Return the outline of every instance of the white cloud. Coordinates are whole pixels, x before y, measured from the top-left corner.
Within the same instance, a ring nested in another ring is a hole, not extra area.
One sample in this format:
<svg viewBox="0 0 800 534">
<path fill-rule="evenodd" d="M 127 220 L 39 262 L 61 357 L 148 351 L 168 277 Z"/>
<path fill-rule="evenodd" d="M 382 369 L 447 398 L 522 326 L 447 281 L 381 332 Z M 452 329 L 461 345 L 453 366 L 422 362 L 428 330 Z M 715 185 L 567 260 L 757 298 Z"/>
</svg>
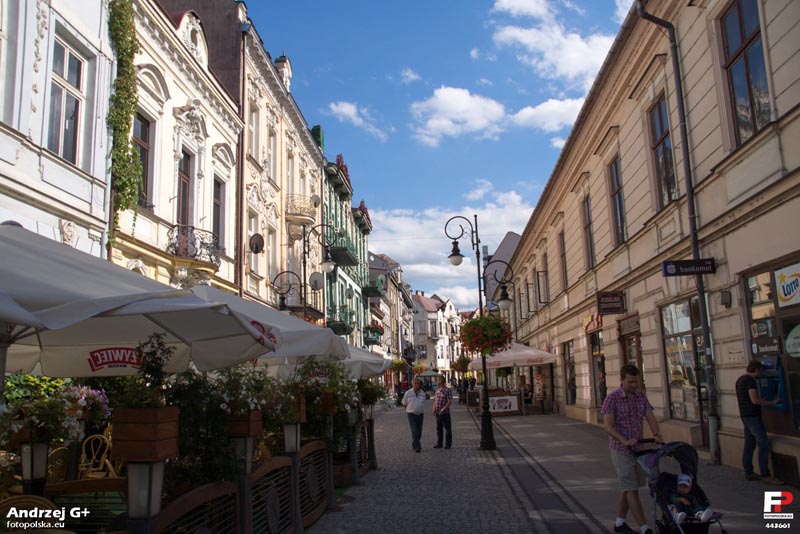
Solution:
<svg viewBox="0 0 800 534">
<path fill-rule="evenodd" d="M 416 123 L 413 127 L 415 131 L 415 137 L 426 146 L 437 147 L 444 137 L 457 137 L 473 133 L 483 138 L 495 138 L 502 130 L 502 123 L 505 116 L 504 106 L 495 100 L 479 95 L 473 95 L 466 89 L 442 86 L 434 91 L 433 95 L 426 100 L 412 103 L 410 109 Z"/>
<path fill-rule="evenodd" d="M 515 26 L 501 26 L 495 32 L 493 37 L 497 46 L 508 46 L 521 49 L 518 59 L 534 68 L 538 75 L 547 79 L 558 79 L 577 84 L 584 90 L 588 90 L 613 41 L 614 36 L 596 33 L 585 37 L 577 33 L 569 32 L 558 23 L 554 22 L 546 25 L 542 24 L 536 27 L 526 28 Z"/>
<path fill-rule="evenodd" d="M 470 201 L 475 201 L 483 199 L 487 193 L 491 191 L 494 187 L 492 182 L 488 180 L 481 179 L 476 180 L 477 184 L 475 188 L 469 192 L 465 193 L 464 198 Z"/>
<path fill-rule="evenodd" d="M 490 62 L 494 62 L 498 59 L 495 54 L 491 52 L 481 52 L 476 48 L 472 48 L 469 53 L 471 59 L 475 61 L 483 59 Z"/>
<path fill-rule="evenodd" d="M 421 209 L 384 210 L 372 209 L 370 213 L 374 228 L 369 238 L 371 252 L 387 254 L 402 265 L 405 279 L 414 289 L 423 290 L 427 296 L 435 292 L 443 298 L 452 298 L 461 311 L 477 308 L 477 284 L 474 252 L 468 239 L 464 238 L 459 241 L 460 249 L 465 258 L 461 266 L 455 267 L 450 264 L 447 257 L 451 249 L 451 239 L 445 235 L 445 223 L 452 217 L 457 215 L 464 216 L 474 225 L 473 214 L 478 214 L 480 242 L 493 252 L 508 231 L 522 233 L 533 209 L 532 205 L 515 191 L 489 191 L 480 205 L 466 205 L 455 210 L 447 210 L 437 207 Z M 449 235 L 458 235 L 460 219 L 456 219 L 448 224 Z"/>
<path fill-rule="evenodd" d="M 329 112 L 341 122 L 349 123 L 369 133 L 384 143 L 388 138 L 388 134 L 376 125 L 367 108 L 360 108 L 354 103 L 343 101 L 329 103 Z"/>
<path fill-rule="evenodd" d="M 470 50 L 470 57 L 474 60 L 475 60 L 479 59 L 480 55 L 480 54 L 477 48 L 474 48 Z"/>
<path fill-rule="evenodd" d="M 614 20 L 621 24 L 624 20 L 634 0 L 615 0 L 616 10 L 615 9 Z"/>
<path fill-rule="evenodd" d="M 542 19 L 547 19 L 551 18 L 551 11 L 547 0 L 496 0 L 496 1 L 491 11 L 496 12 L 504 12 L 516 17 L 520 17 L 524 16 Z"/>
<path fill-rule="evenodd" d="M 483 87 L 489 87 L 493 86 L 493 82 L 490 80 L 486 78 L 481 78 L 476 81 L 476 85 Z"/>
<path fill-rule="evenodd" d="M 559 137 L 554 137 L 549 140 L 551 141 L 550 142 L 551 146 L 560 150 L 565 146 L 566 140 L 565 138 Z"/>
<path fill-rule="evenodd" d="M 536 128 L 546 132 L 555 132 L 570 126 L 574 121 L 578 114 L 584 101 L 583 97 L 576 99 L 572 99 L 560 100 L 550 99 L 534 107 L 529 106 L 522 109 L 510 117 L 511 122 L 519 126 L 526 126 Z"/>
<path fill-rule="evenodd" d="M 404 68 L 401 72 L 401 79 L 402 83 L 407 84 L 417 81 L 421 79 L 420 75 L 416 73 L 416 72 L 409 68 Z"/>
</svg>

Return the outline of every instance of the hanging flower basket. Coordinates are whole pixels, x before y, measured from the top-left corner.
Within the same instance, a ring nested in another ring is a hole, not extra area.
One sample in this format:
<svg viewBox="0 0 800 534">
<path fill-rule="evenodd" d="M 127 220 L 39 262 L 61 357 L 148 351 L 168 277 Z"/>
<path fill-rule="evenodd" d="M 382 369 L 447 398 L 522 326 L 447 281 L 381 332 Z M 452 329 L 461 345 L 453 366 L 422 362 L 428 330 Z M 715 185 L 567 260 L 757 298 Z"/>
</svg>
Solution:
<svg viewBox="0 0 800 534">
<path fill-rule="evenodd" d="M 463 349 L 470 352 L 475 352 L 488 355 L 503 350 L 509 346 L 512 340 L 512 332 L 509 324 L 498 315 L 493 315 L 489 314 L 472 318 L 463 324 L 461 328 L 460 339 Z"/>
</svg>

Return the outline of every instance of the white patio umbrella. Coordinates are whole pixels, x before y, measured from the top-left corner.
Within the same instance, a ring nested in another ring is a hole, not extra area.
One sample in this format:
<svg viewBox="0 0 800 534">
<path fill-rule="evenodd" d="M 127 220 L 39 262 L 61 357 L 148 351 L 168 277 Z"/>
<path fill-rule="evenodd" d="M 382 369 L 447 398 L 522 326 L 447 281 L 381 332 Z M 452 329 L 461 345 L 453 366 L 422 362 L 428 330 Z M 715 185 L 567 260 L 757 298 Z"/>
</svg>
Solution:
<svg viewBox="0 0 800 534">
<path fill-rule="evenodd" d="M 346 345 L 348 353 L 347 357 L 338 362 L 349 372 L 350 377 L 354 379 L 374 377 L 381 374 L 391 366 L 392 361 L 384 358 L 377 354 L 350 345 Z M 286 362 L 276 365 L 269 365 L 267 372 L 272 377 L 285 380 L 293 377 L 298 369 L 303 365 L 304 361 L 298 358 L 294 363 L 290 362 Z"/>
<path fill-rule="evenodd" d="M 187 369 L 191 360 L 200 371 L 224 368 L 253 358 L 275 347 L 269 336 L 271 328 L 221 303 L 206 300 L 188 291 L 174 289 L 143 276 L 26 230 L 16 224 L 0 223 L 0 371 L 0 399 L 3 391 L 5 372 L 30 372 L 38 362 L 44 375 L 73 377 L 135 374 L 139 362 L 136 347 L 154 333 L 165 333 L 165 343 L 177 349 L 167 368 L 171 373 Z"/>
<path fill-rule="evenodd" d="M 510 347 L 503 351 L 499 352 L 487 357 L 486 362 L 487 369 L 494 368 L 510 367 L 534 365 L 542 365 L 551 363 L 555 363 L 557 358 L 554 354 L 531 347 L 517 343 L 512 343 Z M 482 370 L 482 363 L 480 357 L 469 363 L 468 369 L 473 370 Z"/>
<path fill-rule="evenodd" d="M 259 361 L 267 365 L 290 364 L 301 362 L 308 356 L 325 357 L 339 360 L 348 357 L 349 353 L 346 341 L 328 328 L 324 328 L 251 300 L 247 300 L 221 290 L 207 286 L 197 286 L 191 289 L 194 294 L 208 300 L 225 303 L 230 309 L 255 319 L 261 324 L 270 326 L 269 333 L 275 337 L 275 351 L 263 354 Z"/>
</svg>

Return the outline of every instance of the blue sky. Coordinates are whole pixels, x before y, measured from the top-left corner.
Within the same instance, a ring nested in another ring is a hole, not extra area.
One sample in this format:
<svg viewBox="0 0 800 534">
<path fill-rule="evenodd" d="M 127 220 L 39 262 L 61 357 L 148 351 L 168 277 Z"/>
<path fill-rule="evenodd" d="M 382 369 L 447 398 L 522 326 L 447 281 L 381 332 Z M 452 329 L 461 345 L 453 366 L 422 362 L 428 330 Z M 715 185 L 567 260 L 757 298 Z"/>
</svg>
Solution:
<svg viewBox="0 0 800 534">
<path fill-rule="evenodd" d="M 247 10 L 273 59 L 284 53 L 293 63 L 291 90 L 309 125 L 323 125 L 326 154 L 331 161 L 341 152 L 347 164 L 354 190 L 354 205 L 365 200 L 375 229 L 370 236 L 370 251 L 387 254 L 403 265 L 405 279 L 415 288 L 452 299 L 464 311 L 478 305 L 474 257 L 467 242 L 461 243 L 466 260 L 456 269 L 446 260 L 451 244 L 444 234 L 444 224 L 453 215 L 478 216 L 480 239 L 492 252 L 507 231 L 522 232 L 557 159 L 561 147 L 632 0 L 406 0 L 399 2 L 364 0 L 266 2 L 250 0 Z"/>
</svg>

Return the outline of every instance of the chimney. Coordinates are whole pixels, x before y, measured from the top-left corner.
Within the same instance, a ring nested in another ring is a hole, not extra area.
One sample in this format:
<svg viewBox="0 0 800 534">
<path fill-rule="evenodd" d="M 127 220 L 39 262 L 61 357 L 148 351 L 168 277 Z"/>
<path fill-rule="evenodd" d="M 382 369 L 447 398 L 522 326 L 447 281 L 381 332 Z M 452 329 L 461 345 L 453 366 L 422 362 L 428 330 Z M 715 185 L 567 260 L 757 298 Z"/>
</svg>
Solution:
<svg viewBox="0 0 800 534">
<path fill-rule="evenodd" d="M 289 58 L 284 55 L 282 55 L 275 60 L 275 66 L 282 81 L 287 91 L 290 92 L 290 86 L 292 74 L 291 62 L 290 62 Z"/>
</svg>

